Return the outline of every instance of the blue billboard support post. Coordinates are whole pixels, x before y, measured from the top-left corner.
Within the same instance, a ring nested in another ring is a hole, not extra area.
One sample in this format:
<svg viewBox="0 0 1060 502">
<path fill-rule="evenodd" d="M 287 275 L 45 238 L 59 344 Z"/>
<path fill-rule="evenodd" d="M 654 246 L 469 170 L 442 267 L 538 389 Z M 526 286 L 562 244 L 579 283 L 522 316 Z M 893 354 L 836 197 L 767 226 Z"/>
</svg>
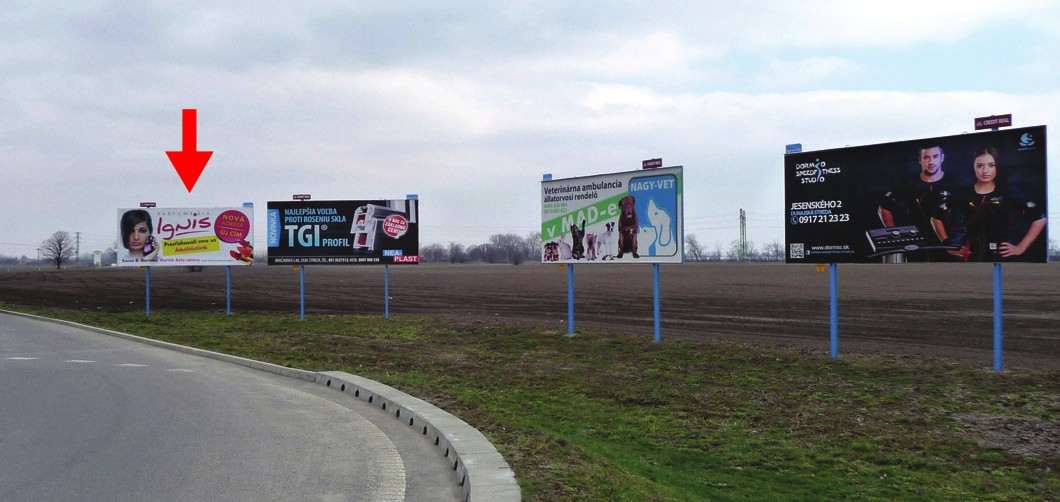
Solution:
<svg viewBox="0 0 1060 502">
<path fill-rule="evenodd" d="M 231 266 L 227 264 L 226 269 L 226 295 L 227 315 L 231 317 Z M 252 210 L 254 206 L 253 202 L 244 202 L 242 207 Z"/>
<path fill-rule="evenodd" d="M 658 342 L 661 340 L 660 327 L 660 264 L 654 262 L 653 266 L 654 300 L 653 304 L 654 312 L 654 342 Z"/>
<path fill-rule="evenodd" d="M 226 266 L 226 311 L 228 316 L 232 315 L 231 314 L 231 266 Z"/>
<path fill-rule="evenodd" d="M 829 263 L 830 273 L 830 334 L 831 358 L 838 358 L 838 317 L 837 292 L 838 288 L 837 281 L 837 263 Z"/>
<path fill-rule="evenodd" d="M 574 264 L 567 264 L 568 276 L 568 335 L 574 336 Z"/>
<path fill-rule="evenodd" d="M 994 339 L 994 371 L 999 373 L 1002 369 L 1002 341 L 1003 337 L 1002 328 L 1002 268 L 1001 263 L 994 263 L 994 297 L 993 301 Z"/>
<path fill-rule="evenodd" d="M 300 264 L 299 268 L 300 272 L 300 320 L 304 321 L 305 317 L 305 266 Z"/>
<path fill-rule="evenodd" d="M 994 311 L 994 372 L 1000 372 L 1002 368 L 1002 269 L 1000 263 L 994 263 L 994 299 L 993 303 Z M 993 127 L 991 131 L 998 131 L 999 127 Z M 1011 122 L 1010 114 L 1007 121 Z"/>
<path fill-rule="evenodd" d="M 384 286 L 385 284 L 384 291 L 385 319 L 388 320 L 390 319 L 389 312 L 389 298 L 390 300 L 389 291 L 389 265 L 384 265 Z"/>
<path fill-rule="evenodd" d="M 146 265 L 146 287 L 145 294 L 146 316 L 149 317 L 150 315 L 150 291 L 151 271 L 151 267 Z"/>
</svg>

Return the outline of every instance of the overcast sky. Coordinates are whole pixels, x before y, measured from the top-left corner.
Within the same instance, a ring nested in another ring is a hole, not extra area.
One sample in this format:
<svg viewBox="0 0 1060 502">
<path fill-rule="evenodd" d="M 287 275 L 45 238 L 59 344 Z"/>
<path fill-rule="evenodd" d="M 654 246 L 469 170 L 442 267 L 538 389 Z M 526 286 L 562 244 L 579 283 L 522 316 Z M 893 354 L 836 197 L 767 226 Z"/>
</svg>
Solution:
<svg viewBox="0 0 1060 502">
<path fill-rule="evenodd" d="M 974 117 L 1011 113 L 1016 126 L 1049 125 L 1050 164 L 1056 166 L 1060 101 L 1060 3 L 1049 1 L 904 1 L 624 2 L 570 1 L 496 2 L 289 1 L 199 2 L 6 0 L 0 14 L 0 254 L 35 257 L 41 242 L 57 230 L 80 232 L 82 253 L 116 245 L 116 209 L 154 200 L 161 207 L 257 206 L 257 243 L 263 247 L 265 203 L 308 192 L 316 200 L 421 197 L 421 243 L 481 243 L 494 233 L 528 234 L 541 228 L 540 180 L 545 172 L 560 178 L 639 169 L 641 160 L 656 157 L 685 168 L 685 230 L 711 249 L 737 239 L 739 208 L 747 210 L 749 239 L 760 246 L 783 237 L 783 145 L 798 142 L 813 150 L 972 132 Z M 198 109 L 198 147 L 216 152 L 190 195 L 163 152 L 181 148 L 181 109 Z M 1060 228 L 1060 175 L 1050 177 L 1050 228 Z"/>
</svg>

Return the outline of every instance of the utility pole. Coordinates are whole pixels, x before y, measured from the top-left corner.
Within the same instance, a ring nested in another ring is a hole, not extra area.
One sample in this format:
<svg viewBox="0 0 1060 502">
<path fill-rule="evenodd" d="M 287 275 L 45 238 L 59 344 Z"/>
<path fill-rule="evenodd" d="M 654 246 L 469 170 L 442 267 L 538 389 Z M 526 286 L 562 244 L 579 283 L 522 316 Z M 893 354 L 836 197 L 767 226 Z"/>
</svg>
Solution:
<svg viewBox="0 0 1060 502">
<path fill-rule="evenodd" d="M 75 232 L 76 237 L 75 246 L 75 264 L 79 263 L 80 249 L 80 232 Z"/>
<path fill-rule="evenodd" d="M 740 225 L 739 254 L 739 261 L 747 261 L 747 249 L 746 226 L 746 217 L 744 209 L 740 208 L 740 217 L 739 221 Z"/>
</svg>

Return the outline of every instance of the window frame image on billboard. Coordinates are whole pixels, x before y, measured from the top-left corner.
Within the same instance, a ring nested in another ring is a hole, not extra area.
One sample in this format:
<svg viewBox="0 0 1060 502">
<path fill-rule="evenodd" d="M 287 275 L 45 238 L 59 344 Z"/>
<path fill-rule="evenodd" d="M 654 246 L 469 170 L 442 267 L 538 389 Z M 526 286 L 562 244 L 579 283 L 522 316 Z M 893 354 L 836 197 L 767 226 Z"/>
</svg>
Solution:
<svg viewBox="0 0 1060 502">
<path fill-rule="evenodd" d="M 542 181 L 542 236 L 542 263 L 682 263 L 684 258 L 683 195 L 683 167 L 662 168 Z"/>
<path fill-rule="evenodd" d="M 784 158 L 785 202 L 786 263 L 1009 262 L 1045 263 L 1048 259 L 1046 126 L 1029 127 L 788 154 Z"/>
<path fill-rule="evenodd" d="M 271 201 L 267 203 L 267 225 L 268 265 L 368 265 L 419 264 L 418 199 L 375 199 L 371 200 L 310 201 Z"/>
<path fill-rule="evenodd" d="M 121 266 L 214 266 L 251 265 L 254 261 L 253 250 L 254 207 L 176 208 L 157 208 L 121 208 L 117 210 L 119 250 L 117 264 Z"/>
</svg>

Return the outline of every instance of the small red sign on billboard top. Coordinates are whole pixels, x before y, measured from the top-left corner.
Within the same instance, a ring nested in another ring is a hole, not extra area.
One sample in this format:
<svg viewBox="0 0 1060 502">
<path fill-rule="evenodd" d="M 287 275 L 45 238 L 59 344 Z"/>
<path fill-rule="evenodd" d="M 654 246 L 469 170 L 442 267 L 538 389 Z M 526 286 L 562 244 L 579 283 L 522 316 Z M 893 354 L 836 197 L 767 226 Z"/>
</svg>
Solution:
<svg viewBox="0 0 1060 502">
<path fill-rule="evenodd" d="M 403 216 L 397 215 L 390 215 L 383 221 L 383 229 L 386 234 L 391 237 L 396 238 L 400 237 L 406 233 L 408 229 L 408 221 Z"/>
<path fill-rule="evenodd" d="M 293 200 L 299 200 L 303 201 L 306 200 L 310 200 L 311 197 L 310 194 L 295 194 L 293 195 L 292 196 Z"/>
<path fill-rule="evenodd" d="M 1006 115 L 1001 115 L 985 117 L 980 117 L 975 119 L 975 130 L 989 129 L 1012 126 L 1012 114 L 1004 114 Z"/>
<path fill-rule="evenodd" d="M 642 169 L 647 169 L 662 168 L 662 158 L 656 158 L 654 159 L 642 160 Z"/>
</svg>

